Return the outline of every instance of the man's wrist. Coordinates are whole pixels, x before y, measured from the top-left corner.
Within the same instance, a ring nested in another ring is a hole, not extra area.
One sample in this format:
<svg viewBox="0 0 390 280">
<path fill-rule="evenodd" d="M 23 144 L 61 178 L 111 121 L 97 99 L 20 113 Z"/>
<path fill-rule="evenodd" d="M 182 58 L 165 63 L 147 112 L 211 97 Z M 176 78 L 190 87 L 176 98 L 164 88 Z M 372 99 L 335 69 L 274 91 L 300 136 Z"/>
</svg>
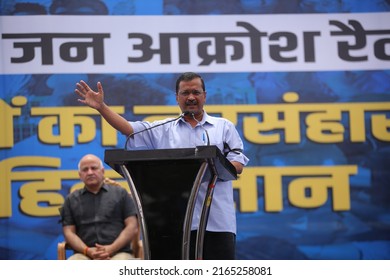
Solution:
<svg viewBox="0 0 390 280">
<path fill-rule="evenodd" d="M 83 250 L 83 254 L 86 256 L 88 256 L 88 252 L 89 248 L 87 245 Z"/>
</svg>

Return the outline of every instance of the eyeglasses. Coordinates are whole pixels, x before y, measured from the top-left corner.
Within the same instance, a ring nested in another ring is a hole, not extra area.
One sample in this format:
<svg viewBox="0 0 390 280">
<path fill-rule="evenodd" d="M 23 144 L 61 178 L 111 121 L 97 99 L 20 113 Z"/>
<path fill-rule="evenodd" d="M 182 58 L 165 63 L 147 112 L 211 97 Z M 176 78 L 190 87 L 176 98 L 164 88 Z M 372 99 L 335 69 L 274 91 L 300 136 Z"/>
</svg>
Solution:
<svg viewBox="0 0 390 280">
<path fill-rule="evenodd" d="M 195 96 L 199 96 L 203 94 L 204 92 L 205 91 L 193 90 L 191 91 L 184 91 L 177 93 L 180 95 L 184 97 L 188 97 L 191 93 L 192 94 Z"/>
</svg>

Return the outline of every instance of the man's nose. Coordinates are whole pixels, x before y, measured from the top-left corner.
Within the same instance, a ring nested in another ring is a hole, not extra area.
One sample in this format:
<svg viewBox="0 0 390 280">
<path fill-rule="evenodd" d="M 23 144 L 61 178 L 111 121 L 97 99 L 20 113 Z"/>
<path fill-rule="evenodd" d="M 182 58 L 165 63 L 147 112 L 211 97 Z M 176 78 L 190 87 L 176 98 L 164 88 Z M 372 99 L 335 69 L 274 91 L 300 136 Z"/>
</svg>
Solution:
<svg viewBox="0 0 390 280">
<path fill-rule="evenodd" d="M 188 99 L 194 100 L 196 95 L 192 92 L 188 95 L 188 96 L 187 100 Z"/>
</svg>

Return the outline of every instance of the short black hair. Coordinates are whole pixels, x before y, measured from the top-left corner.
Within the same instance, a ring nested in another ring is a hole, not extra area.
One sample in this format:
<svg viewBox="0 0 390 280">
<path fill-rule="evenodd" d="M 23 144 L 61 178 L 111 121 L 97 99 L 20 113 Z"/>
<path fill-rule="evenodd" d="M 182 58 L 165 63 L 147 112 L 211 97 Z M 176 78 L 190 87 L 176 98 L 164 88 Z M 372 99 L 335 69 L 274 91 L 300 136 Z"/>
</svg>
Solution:
<svg viewBox="0 0 390 280">
<path fill-rule="evenodd" d="M 198 74 L 193 72 L 186 72 L 182 74 L 181 74 L 177 80 L 176 83 L 176 93 L 178 93 L 179 87 L 180 82 L 185 81 L 190 81 L 196 78 L 200 78 L 202 84 L 202 88 L 204 92 L 205 90 L 206 92 L 205 85 L 203 78 Z"/>
</svg>

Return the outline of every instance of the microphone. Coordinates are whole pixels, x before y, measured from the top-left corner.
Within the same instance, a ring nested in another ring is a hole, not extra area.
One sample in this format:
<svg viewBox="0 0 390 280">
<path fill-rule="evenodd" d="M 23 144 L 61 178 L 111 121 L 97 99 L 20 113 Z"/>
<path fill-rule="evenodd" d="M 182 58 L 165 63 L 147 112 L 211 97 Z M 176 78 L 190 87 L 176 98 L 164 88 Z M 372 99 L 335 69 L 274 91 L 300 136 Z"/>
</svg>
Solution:
<svg viewBox="0 0 390 280">
<path fill-rule="evenodd" d="M 124 150 L 126 150 L 127 144 L 131 137 L 132 137 L 137 134 L 144 132 L 159 126 L 164 125 L 171 122 L 175 121 L 185 116 L 190 114 L 190 112 L 189 111 L 185 111 L 177 117 L 173 119 L 169 120 L 165 122 L 163 122 L 154 126 L 149 127 L 145 129 L 141 130 L 137 132 L 134 132 L 127 136 L 124 147 Z"/>
<path fill-rule="evenodd" d="M 208 132 L 204 127 L 195 117 L 194 113 L 192 112 L 188 112 L 188 114 L 191 114 L 192 118 L 198 123 L 205 132 L 207 139 L 207 146 L 210 146 L 210 140 Z"/>
</svg>

